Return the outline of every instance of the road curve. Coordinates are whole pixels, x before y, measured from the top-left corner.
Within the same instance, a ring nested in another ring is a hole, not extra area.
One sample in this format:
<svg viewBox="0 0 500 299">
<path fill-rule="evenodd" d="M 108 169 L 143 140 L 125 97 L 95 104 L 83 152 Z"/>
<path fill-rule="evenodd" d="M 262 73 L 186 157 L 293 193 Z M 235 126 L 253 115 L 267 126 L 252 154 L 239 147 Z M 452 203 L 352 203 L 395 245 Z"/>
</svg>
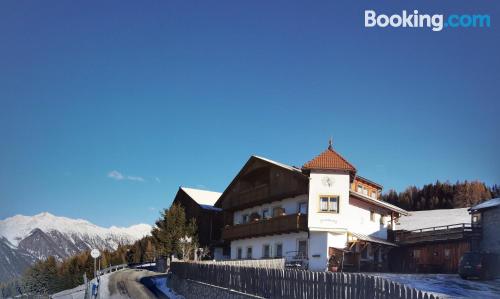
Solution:
<svg viewBox="0 0 500 299">
<path fill-rule="evenodd" d="M 148 289 L 141 281 L 145 277 L 157 274 L 157 273 L 145 270 L 131 269 L 127 269 L 115 272 L 108 276 L 106 280 L 102 280 L 102 284 L 99 297 L 102 299 L 107 298 L 115 299 L 128 298 L 140 299 L 145 298 L 158 298 L 155 294 Z"/>
</svg>

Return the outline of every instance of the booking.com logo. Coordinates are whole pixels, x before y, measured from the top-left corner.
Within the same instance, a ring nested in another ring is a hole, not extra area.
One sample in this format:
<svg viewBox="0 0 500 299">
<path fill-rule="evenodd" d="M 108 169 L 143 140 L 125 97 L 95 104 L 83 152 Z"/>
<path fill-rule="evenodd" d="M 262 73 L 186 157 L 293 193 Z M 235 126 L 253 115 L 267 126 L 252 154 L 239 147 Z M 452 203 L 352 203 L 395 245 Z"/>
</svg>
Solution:
<svg viewBox="0 0 500 299">
<path fill-rule="evenodd" d="M 452 14 L 446 17 L 446 22 L 444 15 L 440 14 L 428 15 L 430 14 L 419 14 L 418 10 L 414 10 L 413 13 L 408 13 L 405 9 L 399 14 L 388 15 L 382 14 L 378 14 L 373 10 L 365 10 L 365 27 L 374 27 L 376 26 L 384 28 L 389 26 L 392 27 L 420 28 L 430 28 L 434 31 L 441 31 L 445 28 L 450 28 L 489 27 L 491 22 L 490 15 Z"/>
</svg>

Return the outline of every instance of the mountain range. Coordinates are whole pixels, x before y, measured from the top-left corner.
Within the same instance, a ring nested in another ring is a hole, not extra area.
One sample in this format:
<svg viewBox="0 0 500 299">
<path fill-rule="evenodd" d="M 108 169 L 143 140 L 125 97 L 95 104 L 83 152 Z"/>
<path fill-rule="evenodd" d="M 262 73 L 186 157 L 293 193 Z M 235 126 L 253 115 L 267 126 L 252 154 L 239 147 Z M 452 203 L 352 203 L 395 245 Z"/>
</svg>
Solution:
<svg viewBox="0 0 500 299">
<path fill-rule="evenodd" d="M 17 215 L 0 221 L 0 282 L 9 280 L 18 277 L 31 265 L 37 261 L 45 259 L 50 256 L 54 256 L 57 260 L 61 261 L 65 258 L 86 250 L 97 248 L 103 250 L 114 250 L 121 244 L 130 244 L 143 237 L 150 234 L 152 227 L 147 224 L 140 224 L 127 227 L 117 227 L 103 228 L 82 219 L 73 219 L 55 216 L 47 212 L 45 212 L 32 216 Z"/>
</svg>

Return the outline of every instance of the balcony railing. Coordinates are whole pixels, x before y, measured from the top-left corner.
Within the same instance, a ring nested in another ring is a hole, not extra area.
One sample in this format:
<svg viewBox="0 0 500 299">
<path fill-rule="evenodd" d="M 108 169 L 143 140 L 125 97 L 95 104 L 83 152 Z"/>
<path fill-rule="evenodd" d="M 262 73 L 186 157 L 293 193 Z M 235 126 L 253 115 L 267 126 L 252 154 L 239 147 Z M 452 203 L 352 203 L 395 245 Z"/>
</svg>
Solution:
<svg viewBox="0 0 500 299">
<path fill-rule="evenodd" d="M 239 224 L 231 226 L 227 226 L 223 229 L 222 236 L 223 240 L 232 240 L 239 239 L 262 236 L 294 232 L 307 231 L 307 215 L 301 214 L 293 214 L 289 215 L 279 216 L 268 219 L 260 220 L 254 222 L 243 224 Z"/>
<path fill-rule="evenodd" d="M 429 242 L 435 241 L 456 240 L 470 238 L 479 237 L 481 233 L 481 227 L 473 226 L 469 223 L 460 223 L 451 225 L 426 228 L 409 231 L 401 230 L 403 231 L 394 231 L 394 242 L 402 244 L 411 244 Z"/>
</svg>

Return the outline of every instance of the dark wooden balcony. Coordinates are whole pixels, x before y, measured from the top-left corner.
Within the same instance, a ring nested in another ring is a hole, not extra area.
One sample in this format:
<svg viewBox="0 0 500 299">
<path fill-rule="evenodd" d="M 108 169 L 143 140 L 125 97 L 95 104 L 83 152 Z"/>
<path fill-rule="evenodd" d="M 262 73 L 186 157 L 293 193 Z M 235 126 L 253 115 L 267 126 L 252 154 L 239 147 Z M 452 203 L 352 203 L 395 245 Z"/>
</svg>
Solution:
<svg viewBox="0 0 500 299">
<path fill-rule="evenodd" d="M 233 225 L 234 226 L 227 226 L 223 229 L 222 236 L 223 240 L 233 240 L 254 237 L 287 233 L 307 231 L 307 215 L 301 214 L 294 214 L 290 215 L 287 215 L 275 217 L 268 219 L 255 221 L 250 223 Z"/>
<path fill-rule="evenodd" d="M 432 227 L 409 231 L 401 230 L 403 231 L 394 231 L 394 242 L 404 245 L 440 241 L 457 240 L 480 237 L 481 233 L 481 227 L 473 226 L 469 223 L 460 223 L 462 224 L 457 224 L 445 226 Z"/>
</svg>

